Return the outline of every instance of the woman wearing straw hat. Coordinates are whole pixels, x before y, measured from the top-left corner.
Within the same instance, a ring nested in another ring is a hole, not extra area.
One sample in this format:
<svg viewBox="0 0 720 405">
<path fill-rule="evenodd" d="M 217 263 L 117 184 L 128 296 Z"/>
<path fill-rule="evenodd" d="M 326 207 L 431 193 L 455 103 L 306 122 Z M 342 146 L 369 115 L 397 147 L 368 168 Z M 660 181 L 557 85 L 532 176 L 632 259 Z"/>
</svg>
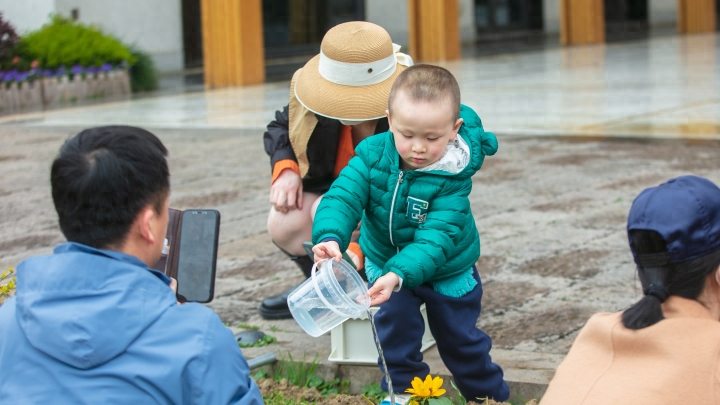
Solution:
<svg viewBox="0 0 720 405">
<path fill-rule="evenodd" d="M 338 25 L 328 31 L 321 44 L 321 52 L 295 73 L 291 81 L 289 103 L 268 126 L 264 136 L 264 147 L 271 159 L 272 181 L 270 196 L 271 208 L 268 219 L 268 231 L 274 242 L 309 277 L 313 262 L 307 255 L 301 243 L 311 240 L 312 222 L 319 198 L 325 193 L 354 154 L 354 147 L 366 137 L 387 131 L 389 127 L 385 114 L 389 93 L 394 80 L 405 67 L 412 65 L 411 57 L 398 52 L 399 46 L 393 44 L 388 33 L 380 26 L 367 22 L 354 21 Z M 258 310 L 265 319 L 291 318 L 286 299 L 294 287 L 278 295 L 266 298 Z M 362 253 L 357 243 L 352 243 L 347 251 L 357 268 L 363 267 Z"/>
<path fill-rule="evenodd" d="M 683 176 L 642 192 L 634 201 L 629 214 L 627 226 L 630 248 L 634 257 L 644 297 L 624 312 L 595 314 L 580 332 L 567 357 L 559 367 L 542 400 L 541 405 L 644 404 L 720 404 L 720 189 L 707 179 L 694 176 Z"/>
</svg>

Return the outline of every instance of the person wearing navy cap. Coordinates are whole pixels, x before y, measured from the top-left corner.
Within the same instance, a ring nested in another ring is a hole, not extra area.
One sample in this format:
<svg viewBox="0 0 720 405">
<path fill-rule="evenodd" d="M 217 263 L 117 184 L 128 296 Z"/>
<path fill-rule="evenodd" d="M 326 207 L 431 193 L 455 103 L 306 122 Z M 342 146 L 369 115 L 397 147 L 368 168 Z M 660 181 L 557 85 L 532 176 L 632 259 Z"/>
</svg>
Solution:
<svg viewBox="0 0 720 405">
<path fill-rule="evenodd" d="M 643 298 L 626 310 L 616 313 L 595 314 L 582 329 L 564 361 L 559 367 L 540 405 L 643 404 L 720 404 L 720 189 L 709 180 L 695 176 L 683 176 L 643 191 L 633 202 L 627 224 L 629 242 L 643 291 Z"/>
</svg>

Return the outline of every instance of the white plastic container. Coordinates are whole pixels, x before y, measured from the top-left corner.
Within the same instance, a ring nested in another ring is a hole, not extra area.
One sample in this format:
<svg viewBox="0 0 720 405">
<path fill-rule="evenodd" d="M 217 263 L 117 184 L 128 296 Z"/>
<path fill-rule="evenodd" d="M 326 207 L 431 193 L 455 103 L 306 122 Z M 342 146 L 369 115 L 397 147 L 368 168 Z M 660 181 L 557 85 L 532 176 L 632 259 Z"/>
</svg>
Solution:
<svg viewBox="0 0 720 405">
<path fill-rule="evenodd" d="M 331 350 L 328 360 L 340 363 L 377 365 L 378 353 L 370 323 L 366 314 L 360 319 L 350 319 L 331 330 Z M 425 330 L 422 339 L 421 351 L 423 352 L 435 344 L 435 340 L 431 333 L 428 325 L 425 304 L 421 304 L 420 310 L 424 320 L 425 326 Z M 376 313 L 379 307 L 371 307 L 370 310 L 373 314 Z"/>
<path fill-rule="evenodd" d="M 353 267 L 345 261 L 326 260 L 313 265 L 311 276 L 288 296 L 287 302 L 292 315 L 305 332 L 314 337 L 320 336 L 350 318 L 359 318 L 366 315 L 370 304 L 370 299 L 367 295 L 367 285 Z"/>
</svg>

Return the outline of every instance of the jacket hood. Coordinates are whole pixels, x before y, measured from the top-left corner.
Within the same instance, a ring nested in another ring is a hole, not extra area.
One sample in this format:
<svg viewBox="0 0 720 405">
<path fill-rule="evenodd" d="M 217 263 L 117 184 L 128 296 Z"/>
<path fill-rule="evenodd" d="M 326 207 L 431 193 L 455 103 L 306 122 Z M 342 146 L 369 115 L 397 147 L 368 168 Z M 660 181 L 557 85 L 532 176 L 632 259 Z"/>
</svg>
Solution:
<svg viewBox="0 0 720 405">
<path fill-rule="evenodd" d="M 470 149 L 470 163 L 457 176 L 461 178 L 468 178 L 473 176 L 482 166 L 485 156 L 492 156 L 498 151 L 498 144 L 497 139 L 494 133 L 485 131 L 482 125 L 481 119 L 473 109 L 465 105 L 461 105 L 459 117 L 463 119 L 463 123 L 457 135 L 467 142 Z"/>
<path fill-rule="evenodd" d="M 176 303 L 175 295 L 167 285 L 168 280 L 162 273 L 150 269 L 137 258 L 114 251 L 100 250 L 76 243 L 66 243 L 55 248 L 53 255 L 33 257 L 22 262 L 17 269 L 16 316 L 22 330 L 31 345 L 47 355 L 76 368 L 89 369 L 105 363 L 124 352 L 133 341 L 165 311 Z"/>
</svg>

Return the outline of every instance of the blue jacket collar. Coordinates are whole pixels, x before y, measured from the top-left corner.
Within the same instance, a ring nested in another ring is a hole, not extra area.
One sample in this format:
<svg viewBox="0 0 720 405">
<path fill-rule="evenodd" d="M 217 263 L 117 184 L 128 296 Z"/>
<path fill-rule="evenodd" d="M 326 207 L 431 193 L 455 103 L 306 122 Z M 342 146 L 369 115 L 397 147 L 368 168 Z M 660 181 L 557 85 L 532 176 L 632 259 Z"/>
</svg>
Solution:
<svg viewBox="0 0 720 405">
<path fill-rule="evenodd" d="M 109 258 L 140 267 L 146 269 L 164 282 L 169 285 L 171 280 L 163 273 L 157 270 L 149 268 L 146 263 L 145 263 L 137 257 L 116 251 L 99 249 L 75 242 L 68 242 L 63 244 L 59 245 L 54 248 L 54 253 L 57 254 L 73 252 L 79 252 L 108 257 Z"/>
</svg>

